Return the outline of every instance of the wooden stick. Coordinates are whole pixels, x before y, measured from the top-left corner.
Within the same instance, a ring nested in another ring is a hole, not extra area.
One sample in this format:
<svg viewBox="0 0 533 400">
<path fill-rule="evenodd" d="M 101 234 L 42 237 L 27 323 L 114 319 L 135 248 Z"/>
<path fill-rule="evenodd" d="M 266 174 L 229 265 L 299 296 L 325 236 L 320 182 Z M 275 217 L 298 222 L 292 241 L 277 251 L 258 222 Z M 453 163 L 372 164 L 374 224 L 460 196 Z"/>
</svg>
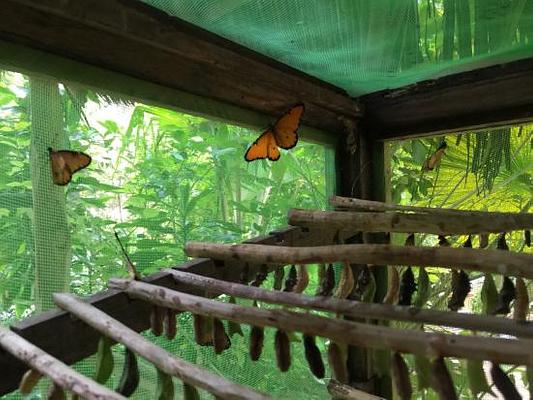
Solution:
<svg viewBox="0 0 533 400">
<path fill-rule="evenodd" d="M 188 242 L 185 247 L 185 253 L 189 256 L 211 258 L 217 260 L 237 260 L 261 264 L 275 264 L 279 265 L 341 262 L 346 261 L 362 264 L 388 265 L 425 266 L 435 266 L 449 268 L 457 268 L 529 278 L 533 278 L 533 254 L 494 250 L 485 250 L 466 248 L 425 247 L 366 244 L 333 245 L 327 246 L 303 247 L 288 247 L 268 245 L 239 244 L 235 245 L 200 242 Z"/>
<path fill-rule="evenodd" d="M 0 327 L 0 347 L 25 363 L 34 370 L 48 377 L 57 385 L 88 400 L 125 400 L 126 398 L 99 384 L 79 373 L 34 345 L 15 333 L 3 327 Z"/>
<path fill-rule="evenodd" d="M 289 224 L 304 227 L 322 227 L 357 230 L 364 232 L 414 232 L 441 235 L 455 235 L 489 233 L 495 233 L 533 228 L 533 214 L 493 215 L 447 215 L 416 213 L 388 212 L 322 211 L 291 209 L 288 214 Z"/>
<path fill-rule="evenodd" d="M 335 399 L 350 400 L 385 400 L 384 398 L 373 395 L 344 384 L 332 379 L 327 386 L 328 393 Z"/>
<path fill-rule="evenodd" d="M 110 317 L 103 312 L 73 295 L 64 293 L 57 293 L 53 295 L 54 301 L 58 306 L 74 315 L 101 333 L 114 340 L 121 343 L 153 364 L 160 370 L 172 376 L 176 376 L 184 382 L 191 385 L 205 390 L 222 399 L 234 399 L 263 400 L 270 399 L 270 397 L 211 373 L 195 365 L 174 356 L 143 337 L 118 321 Z"/>
<path fill-rule="evenodd" d="M 490 212 L 471 210 L 465 210 L 429 207 L 407 206 L 397 205 L 374 201 L 338 196 L 334 195 L 330 197 L 330 204 L 336 206 L 347 209 L 366 211 L 374 211 L 383 212 L 390 211 L 409 212 L 424 213 L 436 215 L 469 216 L 478 216 L 489 217 L 494 216 L 515 217 L 522 218 L 523 215 L 530 215 L 532 214 L 518 213 Z"/>
<path fill-rule="evenodd" d="M 216 301 L 175 291 L 146 283 L 121 279 L 110 279 L 109 287 L 123 290 L 132 297 L 165 307 L 172 308 L 193 313 L 260 327 L 274 327 L 288 332 L 295 331 L 309 335 L 326 337 L 336 342 L 374 348 L 390 348 L 399 352 L 419 354 L 429 357 L 438 356 L 464 358 L 479 360 L 490 360 L 501 363 L 518 364 L 533 364 L 533 341 L 528 339 L 497 339 L 493 338 L 429 333 L 411 330 L 397 330 L 386 327 L 318 316 L 310 314 L 283 310 L 268 310 L 255 307 L 249 307 Z"/>
<path fill-rule="evenodd" d="M 287 292 L 269 290 L 211 278 L 195 274 L 172 269 L 162 270 L 172 275 L 176 281 L 213 294 L 223 294 L 275 304 L 326 311 L 347 316 L 368 318 L 382 320 L 394 320 L 424 323 L 434 325 L 441 325 L 466 329 L 511 335 L 519 337 L 533 337 L 533 322 L 522 321 L 518 322 L 505 318 L 465 313 L 424 309 L 418 309 L 413 307 L 397 306 L 373 303 L 367 303 L 330 297 L 310 296 Z"/>
</svg>

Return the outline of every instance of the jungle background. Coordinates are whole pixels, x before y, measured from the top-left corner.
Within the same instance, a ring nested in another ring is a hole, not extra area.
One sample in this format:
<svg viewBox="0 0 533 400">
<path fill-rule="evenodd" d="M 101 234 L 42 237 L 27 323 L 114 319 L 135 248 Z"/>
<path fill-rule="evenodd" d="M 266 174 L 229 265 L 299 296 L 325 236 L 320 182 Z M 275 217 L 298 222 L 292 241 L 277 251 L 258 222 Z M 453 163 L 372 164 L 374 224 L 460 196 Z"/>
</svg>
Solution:
<svg viewBox="0 0 533 400">
<path fill-rule="evenodd" d="M 103 289 L 108 278 L 125 274 L 122 257 L 112 233 L 117 229 L 140 273 L 147 274 L 184 261 L 183 244 L 188 240 L 238 242 L 286 225 L 286 211 L 292 207 L 324 209 L 335 188 L 333 149 L 302 141 L 277 162 L 244 163 L 243 153 L 261 131 L 249 130 L 98 92 L 79 86 L 2 70 L 0 77 L 0 241 L 0 319 L 4 326 L 51 307 L 50 293 L 63 289 L 84 296 Z M 525 125 L 475 132 L 458 132 L 442 137 L 387 143 L 390 202 L 401 204 L 497 211 L 528 212 L 533 196 L 533 126 Z M 387 17 L 408 22 L 387 49 L 386 74 L 394 74 L 420 66 L 463 60 L 530 43 L 533 0 L 495 1 L 415 0 L 398 2 Z M 300 344 L 293 343 L 293 361 L 290 371 L 282 375 L 276 368 L 272 330 L 267 330 L 265 351 L 257 364 L 249 361 L 247 337 L 234 336 L 231 349 L 216 357 L 212 349 L 194 346 L 190 314 L 179 317 L 179 336 L 172 342 L 145 333 L 152 340 L 181 357 L 280 398 L 326 399 L 325 381 L 316 380 L 308 370 Z M 93 163 L 65 188 L 55 187 L 34 172 L 50 166 L 40 139 L 44 137 L 59 147 L 85 151 L 93 157 Z M 428 267 L 431 286 L 424 306 L 445 309 L 450 290 L 449 272 Z M 452 359 L 449 364 L 457 390 L 463 400 L 490 396 L 484 393 L 472 394 L 465 364 Z M 139 358 L 143 376 L 134 398 L 149 398 L 155 392 L 156 370 Z M 465 309 L 483 313 L 481 290 L 486 277 L 471 273 L 472 290 Z M 448 145 L 444 159 L 436 171 L 421 172 L 421 164 L 444 139 Z M 123 348 L 115 345 L 115 371 L 108 386 L 116 386 L 122 368 Z M 514 233 L 506 238 L 511 250 L 525 251 L 522 233 Z M 528 387 L 524 369 L 512 368 L 511 375 L 522 392 Z M 94 356 L 77 364 L 76 368 L 90 376 L 94 370 Z M 435 399 L 433 391 L 422 388 L 415 376 L 416 398 Z M 419 237 L 416 244 L 436 245 L 436 237 Z M 359 25 L 374 12 L 385 12 L 362 9 Z M 311 283 L 306 293 L 314 293 L 316 278 L 311 266 Z M 460 246 L 466 237 L 451 237 L 452 246 Z M 505 25 L 493 16 L 503 13 L 508 17 Z M 393 235 L 394 242 L 403 244 L 404 235 Z M 35 391 L 30 398 L 42 398 L 42 390 Z M 323 351 L 328 343 L 319 339 L 318 345 Z M 415 369 L 413 357 L 406 356 L 411 368 Z M 16 392 L 4 398 L 21 398 Z M 442 328 L 424 326 L 429 331 Z"/>
</svg>

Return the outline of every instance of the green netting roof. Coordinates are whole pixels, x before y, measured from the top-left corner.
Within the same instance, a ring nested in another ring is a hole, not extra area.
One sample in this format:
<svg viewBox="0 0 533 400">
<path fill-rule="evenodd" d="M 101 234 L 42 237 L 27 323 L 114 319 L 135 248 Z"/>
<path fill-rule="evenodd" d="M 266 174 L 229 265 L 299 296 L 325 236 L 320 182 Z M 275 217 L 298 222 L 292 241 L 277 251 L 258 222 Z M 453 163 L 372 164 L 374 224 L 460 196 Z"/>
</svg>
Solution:
<svg viewBox="0 0 533 400">
<path fill-rule="evenodd" d="M 382 89 L 396 87 L 456 72 L 533 56 L 533 0 L 223 0 L 142 0 L 164 11 L 345 89 L 354 96 Z"/>
</svg>

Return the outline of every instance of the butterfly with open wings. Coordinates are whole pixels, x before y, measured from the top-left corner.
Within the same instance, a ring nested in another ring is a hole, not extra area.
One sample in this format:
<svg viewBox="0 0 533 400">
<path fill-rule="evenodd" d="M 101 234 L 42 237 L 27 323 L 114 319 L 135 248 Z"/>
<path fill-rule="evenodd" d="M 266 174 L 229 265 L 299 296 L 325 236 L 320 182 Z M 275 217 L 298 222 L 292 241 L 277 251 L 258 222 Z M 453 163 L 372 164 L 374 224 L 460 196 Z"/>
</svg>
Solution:
<svg viewBox="0 0 533 400">
<path fill-rule="evenodd" d="M 299 127 L 301 117 L 305 109 L 304 104 L 297 104 L 279 118 L 274 125 L 265 130 L 253 144 L 247 150 L 244 157 L 247 162 L 249 162 L 260 159 L 268 159 L 272 161 L 277 161 L 280 157 L 280 153 L 279 148 L 286 149 L 290 149 L 297 145 L 298 139 L 297 131 Z"/>
<path fill-rule="evenodd" d="M 65 186 L 70 182 L 74 173 L 87 167 L 91 163 L 92 159 L 89 155 L 81 152 L 68 150 L 58 150 L 56 151 L 51 148 L 48 148 L 49 156 L 51 162 L 52 178 L 55 185 Z"/>
</svg>

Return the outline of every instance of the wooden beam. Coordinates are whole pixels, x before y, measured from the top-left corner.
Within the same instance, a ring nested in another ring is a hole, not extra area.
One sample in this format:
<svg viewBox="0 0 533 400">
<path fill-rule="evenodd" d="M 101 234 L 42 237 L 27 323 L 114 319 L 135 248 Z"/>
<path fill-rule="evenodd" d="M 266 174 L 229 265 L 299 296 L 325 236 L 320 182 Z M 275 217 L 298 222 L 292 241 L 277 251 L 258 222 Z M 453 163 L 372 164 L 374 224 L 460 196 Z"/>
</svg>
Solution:
<svg viewBox="0 0 533 400">
<path fill-rule="evenodd" d="M 490 127 L 523 123 L 533 121 L 533 93 L 530 89 L 533 85 L 533 58 L 526 59 L 446 76 L 438 79 L 421 82 L 400 88 L 372 93 L 361 98 L 365 111 L 363 124 L 373 138 L 378 140 L 399 139 L 464 130 L 479 129 Z"/>
<path fill-rule="evenodd" d="M 328 131 L 336 135 L 343 132 L 339 116 L 353 119 L 360 115 L 358 104 L 340 89 L 190 24 L 137 1 L 115 0 L 49 0 L 42 2 L 27 0 L 4 0 L 2 4 L 2 15 L 5 22 L 0 27 L 0 39 L 22 44 L 56 54 L 196 95 L 276 117 L 294 103 L 305 102 L 306 108 L 302 123 L 310 127 Z"/>
<path fill-rule="evenodd" d="M 80 321 L 72 319 L 67 313 L 55 309 L 31 317 L 14 324 L 11 329 L 25 339 L 66 364 L 72 364 L 85 358 L 96 352 L 99 336 L 97 332 Z M 144 302 L 128 298 L 124 293 L 114 290 L 105 290 L 85 299 L 89 303 L 138 332 L 148 329 L 150 325 L 150 307 Z M 195 259 L 176 267 L 177 269 L 201 275 L 234 282 L 239 281 L 244 263 L 229 263 L 215 262 L 209 259 Z M 301 228 L 291 227 L 248 241 L 252 243 L 258 243 L 288 245 L 296 245 L 309 242 L 310 246 L 323 240 L 321 232 L 311 231 L 304 232 Z M 15 390 L 27 366 L 0 348 L 0 371 L 4 371 L 0 377 L 0 396 Z M 159 272 L 143 278 L 143 281 L 197 295 L 204 295 L 205 291 L 196 289 L 187 285 L 177 284 L 169 274 Z M 249 264 L 250 277 L 253 278 L 259 269 L 260 264 Z"/>
</svg>

